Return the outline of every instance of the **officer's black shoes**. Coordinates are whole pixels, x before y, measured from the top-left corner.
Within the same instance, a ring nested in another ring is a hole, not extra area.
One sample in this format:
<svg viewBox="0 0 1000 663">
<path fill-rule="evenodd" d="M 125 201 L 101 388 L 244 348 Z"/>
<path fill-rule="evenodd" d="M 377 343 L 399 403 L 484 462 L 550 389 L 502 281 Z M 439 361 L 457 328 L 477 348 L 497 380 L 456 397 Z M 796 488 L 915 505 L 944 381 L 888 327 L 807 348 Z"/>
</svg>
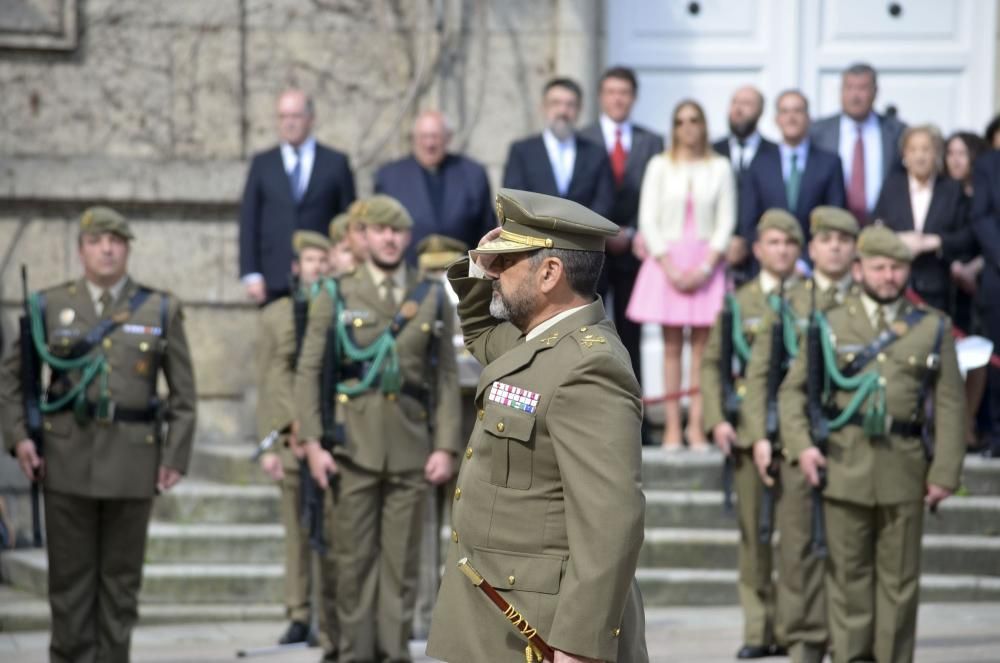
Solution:
<svg viewBox="0 0 1000 663">
<path fill-rule="evenodd" d="M 309 625 L 298 621 L 293 621 L 279 641 L 282 645 L 302 642 L 306 642 L 309 636 Z"/>
<path fill-rule="evenodd" d="M 755 659 L 776 656 L 786 656 L 787 652 L 785 648 L 777 645 L 743 645 L 737 653 L 736 659 Z"/>
</svg>

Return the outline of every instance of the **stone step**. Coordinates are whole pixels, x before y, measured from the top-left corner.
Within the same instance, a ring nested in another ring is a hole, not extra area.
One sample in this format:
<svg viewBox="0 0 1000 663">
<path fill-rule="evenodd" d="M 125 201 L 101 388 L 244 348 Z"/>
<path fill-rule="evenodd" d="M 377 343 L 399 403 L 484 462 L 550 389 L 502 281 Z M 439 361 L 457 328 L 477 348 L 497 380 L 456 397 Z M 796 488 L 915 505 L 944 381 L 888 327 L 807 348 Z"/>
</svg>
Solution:
<svg viewBox="0 0 1000 663">
<path fill-rule="evenodd" d="M 641 568 L 636 572 L 645 605 L 651 607 L 686 605 L 734 605 L 738 602 L 737 589 L 738 570 L 686 569 L 655 569 Z M 943 602 L 995 602 L 1000 600 L 1000 578 L 965 575 L 944 575 L 924 574 L 921 578 L 921 588 L 920 599 L 922 603 Z"/>
<path fill-rule="evenodd" d="M 184 479 L 181 483 L 154 501 L 153 517 L 157 520 L 181 523 L 278 523 L 280 519 L 279 488 L 274 485 L 232 485 L 197 479 Z"/>
<path fill-rule="evenodd" d="M 646 527 L 734 529 L 736 525 L 735 516 L 724 513 L 722 493 L 713 491 L 646 490 Z M 955 496 L 941 504 L 937 514 L 926 514 L 924 521 L 924 532 L 930 534 L 955 534 L 985 536 L 1000 536 L 1000 496 Z"/>
<path fill-rule="evenodd" d="M 640 553 L 639 566 L 650 569 L 737 569 L 739 533 L 731 530 L 652 528 L 645 531 L 645 541 Z M 1000 578 L 1000 537 L 944 535 L 927 535 L 923 537 L 922 569 L 925 574 L 972 574 Z"/>
<path fill-rule="evenodd" d="M 657 448 L 644 448 L 642 474 L 644 487 L 648 490 L 701 490 L 722 491 L 722 455 L 714 450 L 706 453 L 681 452 L 668 454 Z M 962 480 L 963 488 L 971 495 L 989 495 L 1000 496 L 1000 460 L 969 455 L 965 458 Z"/>
<path fill-rule="evenodd" d="M 270 622 L 284 620 L 284 607 L 277 603 L 217 604 L 141 604 L 139 610 L 139 622 L 141 626 L 180 624 L 262 621 Z M 48 603 L 45 598 L 12 588 L 6 585 L 0 585 L 0 633 L 49 630 L 51 616 Z"/>
<path fill-rule="evenodd" d="M 255 484 L 272 485 L 273 481 L 262 472 L 256 463 L 251 462 L 250 458 L 254 451 L 254 445 L 250 443 L 215 443 L 211 444 L 198 444 L 194 447 L 190 464 L 191 476 L 236 485 L 250 485 Z"/>
<path fill-rule="evenodd" d="M 218 564 L 147 564 L 144 568 L 140 602 L 148 604 L 211 604 L 228 603 L 245 604 L 280 603 L 282 599 L 283 569 L 279 563 L 247 564 L 222 563 Z M 43 550 L 32 549 L 7 552 L 0 556 L 0 569 L 4 578 L 14 587 L 41 596 L 47 594 L 47 559 Z"/>
<path fill-rule="evenodd" d="M 186 524 L 155 522 L 150 524 L 146 553 L 146 563 L 219 563 L 252 564 L 280 562 L 283 558 L 284 529 L 280 524 Z"/>
</svg>

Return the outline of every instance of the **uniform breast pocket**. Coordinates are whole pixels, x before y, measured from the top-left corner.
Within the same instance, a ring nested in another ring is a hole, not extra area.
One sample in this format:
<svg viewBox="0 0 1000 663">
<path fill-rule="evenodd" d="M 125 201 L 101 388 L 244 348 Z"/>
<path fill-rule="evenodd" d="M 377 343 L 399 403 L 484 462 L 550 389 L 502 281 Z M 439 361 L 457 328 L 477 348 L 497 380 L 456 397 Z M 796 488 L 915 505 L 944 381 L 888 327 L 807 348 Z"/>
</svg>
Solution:
<svg viewBox="0 0 1000 663">
<path fill-rule="evenodd" d="M 530 489 L 532 478 L 533 433 L 535 422 L 534 416 L 512 408 L 487 404 L 482 423 L 486 441 L 491 447 L 491 462 L 489 482 L 498 486 L 522 490 Z"/>
</svg>

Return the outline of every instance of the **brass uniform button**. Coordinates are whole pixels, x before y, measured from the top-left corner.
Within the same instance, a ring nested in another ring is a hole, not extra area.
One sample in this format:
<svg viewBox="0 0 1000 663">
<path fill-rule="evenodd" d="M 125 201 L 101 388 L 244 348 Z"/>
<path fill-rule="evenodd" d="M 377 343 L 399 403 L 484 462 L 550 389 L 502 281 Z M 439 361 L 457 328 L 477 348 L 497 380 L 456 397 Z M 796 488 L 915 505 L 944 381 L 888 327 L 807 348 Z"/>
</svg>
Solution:
<svg viewBox="0 0 1000 663">
<path fill-rule="evenodd" d="M 350 399 L 348 395 L 346 394 L 339 394 L 337 398 L 338 402 L 342 404 L 347 403 L 348 403 Z"/>
<path fill-rule="evenodd" d="M 359 328 L 363 326 L 363 320 L 360 318 L 354 318 L 353 322 L 352 323 L 355 328 Z"/>
<path fill-rule="evenodd" d="M 737 388 L 737 393 L 740 397 L 744 397 L 746 394 L 746 385 L 744 384 L 740 384 Z"/>
<path fill-rule="evenodd" d="M 877 356 L 877 360 L 879 363 L 883 363 L 886 361 L 886 357 L 885 353 L 880 352 Z"/>
<path fill-rule="evenodd" d="M 478 412 L 477 416 L 479 420 L 483 420 L 484 419 L 485 411 L 482 409 L 481 408 Z"/>
<path fill-rule="evenodd" d="M 109 338 L 105 338 L 102 343 L 102 346 L 106 349 L 110 349 L 112 346 L 112 340 Z"/>
<path fill-rule="evenodd" d="M 849 362 L 853 362 L 855 358 L 855 354 L 853 353 L 848 353 L 846 356 L 846 360 Z"/>
<path fill-rule="evenodd" d="M 430 333 L 431 328 L 430 324 L 425 322 L 426 323 L 421 324 L 420 330 L 425 333 Z"/>
<path fill-rule="evenodd" d="M 887 385 L 887 381 L 885 377 L 881 376 L 878 379 L 878 384 L 883 387 Z"/>
<path fill-rule="evenodd" d="M 503 422 L 498 422 L 496 426 L 497 431 L 502 433 L 505 429 L 505 426 Z"/>
<path fill-rule="evenodd" d="M 456 530 L 452 530 L 451 539 L 452 537 L 453 542 L 457 543 L 459 540 L 459 536 Z"/>
<path fill-rule="evenodd" d="M 580 332 L 586 332 L 588 328 L 585 326 L 580 328 Z"/>
<path fill-rule="evenodd" d="M 154 442 L 154 436 L 150 434 L 151 435 L 147 435 L 145 439 L 146 443 L 151 444 L 155 443 Z"/>
<path fill-rule="evenodd" d="M 914 366 L 916 365 L 916 357 L 914 356 L 910 356 L 909 355 L 908 360 L 909 365 Z"/>
<path fill-rule="evenodd" d="M 621 628 L 614 628 L 612 631 L 612 636 L 616 638 L 619 637 Z"/>
<path fill-rule="evenodd" d="M 51 422 L 47 421 L 45 421 L 43 425 L 45 431 L 52 431 L 52 426 Z"/>
<path fill-rule="evenodd" d="M 394 393 L 389 393 L 386 395 L 386 399 L 392 402 L 397 400 L 397 395 Z"/>
<path fill-rule="evenodd" d="M 454 499 L 457 501 L 461 499 L 462 492 L 461 488 L 456 488 L 454 492 Z"/>
<path fill-rule="evenodd" d="M 510 575 L 507 580 L 509 585 L 511 586 L 515 585 L 516 580 L 514 575 Z"/>
<path fill-rule="evenodd" d="M 149 344 L 144 341 L 139 344 L 139 350 L 142 352 L 147 352 L 149 349 Z"/>
<path fill-rule="evenodd" d="M 471 459 L 473 455 L 473 449 L 469 446 L 466 450 L 465 455 L 466 459 Z"/>
</svg>

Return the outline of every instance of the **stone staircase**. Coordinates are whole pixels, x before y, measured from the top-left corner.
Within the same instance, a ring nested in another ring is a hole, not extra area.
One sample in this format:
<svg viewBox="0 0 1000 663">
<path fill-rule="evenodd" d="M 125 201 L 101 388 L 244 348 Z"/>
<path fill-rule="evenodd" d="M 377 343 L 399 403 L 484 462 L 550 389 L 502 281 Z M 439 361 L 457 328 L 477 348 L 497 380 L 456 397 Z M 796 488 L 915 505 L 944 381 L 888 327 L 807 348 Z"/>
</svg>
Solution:
<svg viewBox="0 0 1000 663">
<path fill-rule="evenodd" d="M 247 459 L 250 445 L 205 445 L 197 448 L 192 463 L 194 476 L 157 500 L 150 532 L 141 601 L 142 623 L 164 623 L 282 619 L 282 534 L 278 518 L 278 491 Z M 737 538 L 734 518 L 723 513 L 719 455 L 666 455 L 658 450 L 645 451 L 643 471 L 647 499 L 646 536 L 638 573 L 647 606 L 735 605 Z M 965 466 L 963 495 L 944 502 L 937 515 L 927 515 L 925 527 L 922 590 L 923 601 L 1000 601 L 1000 462 L 969 457 Z M 19 550 L 0 554 L 2 578 L 25 596 L 43 597 L 46 590 L 46 559 L 41 550 Z M 45 629 L 48 617 L 46 610 L 6 610 L 0 605 L 0 630 Z"/>
</svg>

